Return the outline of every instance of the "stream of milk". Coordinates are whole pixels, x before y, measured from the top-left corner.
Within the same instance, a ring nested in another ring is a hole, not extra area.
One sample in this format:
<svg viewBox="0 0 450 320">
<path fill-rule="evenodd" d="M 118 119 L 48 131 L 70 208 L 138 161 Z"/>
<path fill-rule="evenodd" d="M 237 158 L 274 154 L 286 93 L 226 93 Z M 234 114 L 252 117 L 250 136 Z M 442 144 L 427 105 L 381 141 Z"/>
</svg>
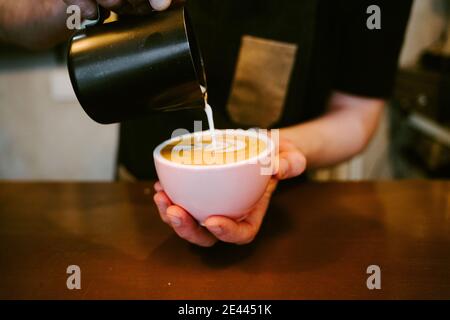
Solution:
<svg viewBox="0 0 450 320">
<path fill-rule="evenodd" d="M 207 116 L 208 124 L 209 129 L 212 141 L 212 146 L 213 150 L 217 150 L 217 142 L 216 138 L 214 121 L 212 108 L 211 107 L 208 102 L 208 98 L 207 91 L 205 87 L 201 86 L 201 89 L 204 96 L 205 102 L 205 112 Z"/>
</svg>

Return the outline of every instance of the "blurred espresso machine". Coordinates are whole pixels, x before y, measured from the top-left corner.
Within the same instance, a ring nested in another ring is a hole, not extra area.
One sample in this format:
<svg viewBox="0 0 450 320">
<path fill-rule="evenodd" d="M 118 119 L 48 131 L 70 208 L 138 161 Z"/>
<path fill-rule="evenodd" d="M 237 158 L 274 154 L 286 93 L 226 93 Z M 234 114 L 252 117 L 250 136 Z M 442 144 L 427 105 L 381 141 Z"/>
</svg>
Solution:
<svg viewBox="0 0 450 320">
<path fill-rule="evenodd" d="M 394 175 L 398 178 L 450 178 L 450 0 L 447 9 L 447 28 L 439 40 L 423 52 L 418 65 L 399 70 L 394 96 L 394 102 L 391 111 L 391 157 Z"/>
</svg>

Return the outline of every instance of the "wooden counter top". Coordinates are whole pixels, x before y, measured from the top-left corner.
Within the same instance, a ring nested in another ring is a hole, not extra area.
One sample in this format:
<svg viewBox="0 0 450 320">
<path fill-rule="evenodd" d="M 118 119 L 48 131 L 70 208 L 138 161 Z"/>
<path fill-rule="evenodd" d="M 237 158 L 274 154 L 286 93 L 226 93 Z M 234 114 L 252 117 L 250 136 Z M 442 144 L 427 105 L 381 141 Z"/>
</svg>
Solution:
<svg viewBox="0 0 450 320">
<path fill-rule="evenodd" d="M 152 183 L 121 184 L 95 183 L 0 183 L 0 299 L 21 298 L 90 299 L 97 298 L 184 299 L 319 299 L 334 298 L 345 299 L 450 298 L 450 181 L 405 181 L 401 182 L 324 183 L 300 183 L 282 186 L 274 197 L 261 232 L 253 244 L 241 247 L 221 244 L 209 249 L 198 248 L 180 239 L 160 220 L 152 201 Z M 81 290 L 68 290 L 66 286 L 66 267 L 77 264 L 81 269 Z M 378 265 L 381 269 L 381 290 L 368 290 L 366 285 L 368 265 Z"/>
</svg>

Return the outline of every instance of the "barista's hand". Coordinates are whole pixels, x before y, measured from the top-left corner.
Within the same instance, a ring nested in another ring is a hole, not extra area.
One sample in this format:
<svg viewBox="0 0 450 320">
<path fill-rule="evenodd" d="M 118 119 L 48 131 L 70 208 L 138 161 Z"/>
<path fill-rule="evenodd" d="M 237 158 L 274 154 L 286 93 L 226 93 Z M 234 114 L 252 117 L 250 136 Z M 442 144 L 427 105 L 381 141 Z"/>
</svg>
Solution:
<svg viewBox="0 0 450 320">
<path fill-rule="evenodd" d="M 166 9 L 171 5 L 172 0 L 63 0 L 68 5 L 78 5 L 81 10 L 83 18 L 95 18 L 97 14 L 97 4 L 104 8 L 108 10 L 113 11 L 119 14 L 138 14 L 136 15 L 146 14 L 154 10 L 161 11 Z"/>
<path fill-rule="evenodd" d="M 56 44 L 61 43 L 69 38 L 73 31 L 68 29 L 66 24 L 68 19 L 67 8 L 68 5 L 79 5 L 83 19 L 94 19 L 97 15 L 97 3 L 106 9 L 114 11 L 121 14 L 145 14 L 155 10 L 163 10 L 169 7 L 173 3 L 184 0 L 63 0 L 40 0 L 38 5 L 37 1 L 27 0 L 0 0 L 0 42 L 13 43 L 31 49 L 47 49 L 52 47 Z"/>
<path fill-rule="evenodd" d="M 277 184 L 280 179 L 286 179 L 300 175 L 305 170 L 306 164 L 306 160 L 302 153 L 288 140 L 280 140 L 280 157 L 278 173 L 271 179 L 263 196 L 252 211 L 244 221 L 238 222 L 228 218 L 220 216 L 214 216 L 209 218 L 205 221 L 204 226 L 200 226 L 197 222 L 190 214 L 180 207 L 173 204 L 165 193 L 158 181 L 155 185 L 155 189 L 156 193 L 154 199 L 159 211 L 161 219 L 166 223 L 170 225 L 180 237 L 190 242 L 200 246 L 209 247 L 215 244 L 219 240 L 230 243 L 239 244 L 246 244 L 252 242 L 259 230 L 267 210 L 272 194 L 276 188 Z"/>
</svg>

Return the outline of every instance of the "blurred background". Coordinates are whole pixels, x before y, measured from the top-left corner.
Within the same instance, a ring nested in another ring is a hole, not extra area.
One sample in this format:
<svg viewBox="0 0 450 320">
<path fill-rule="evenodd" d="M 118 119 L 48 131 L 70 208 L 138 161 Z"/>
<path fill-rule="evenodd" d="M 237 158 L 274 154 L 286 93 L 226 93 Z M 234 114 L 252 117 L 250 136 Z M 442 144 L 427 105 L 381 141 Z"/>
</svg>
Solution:
<svg viewBox="0 0 450 320">
<path fill-rule="evenodd" d="M 0 45 L 0 179 L 13 180 L 62 180 L 109 181 L 114 179 L 118 134 L 118 125 L 105 126 L 94 123 L 81 109 L 74 94 L 63 59 L 63 48 L 37 54 L 10 47 Z M 400 61 L 394 97 L 386 111 L 379 129 L 369 148 L 360 156 L 339 166 L 315 172 L 313 176 L 318 180 L 343 180 L 421 178 L 450 178 L 450 0 L 415 0 Z"/>
</svg>

